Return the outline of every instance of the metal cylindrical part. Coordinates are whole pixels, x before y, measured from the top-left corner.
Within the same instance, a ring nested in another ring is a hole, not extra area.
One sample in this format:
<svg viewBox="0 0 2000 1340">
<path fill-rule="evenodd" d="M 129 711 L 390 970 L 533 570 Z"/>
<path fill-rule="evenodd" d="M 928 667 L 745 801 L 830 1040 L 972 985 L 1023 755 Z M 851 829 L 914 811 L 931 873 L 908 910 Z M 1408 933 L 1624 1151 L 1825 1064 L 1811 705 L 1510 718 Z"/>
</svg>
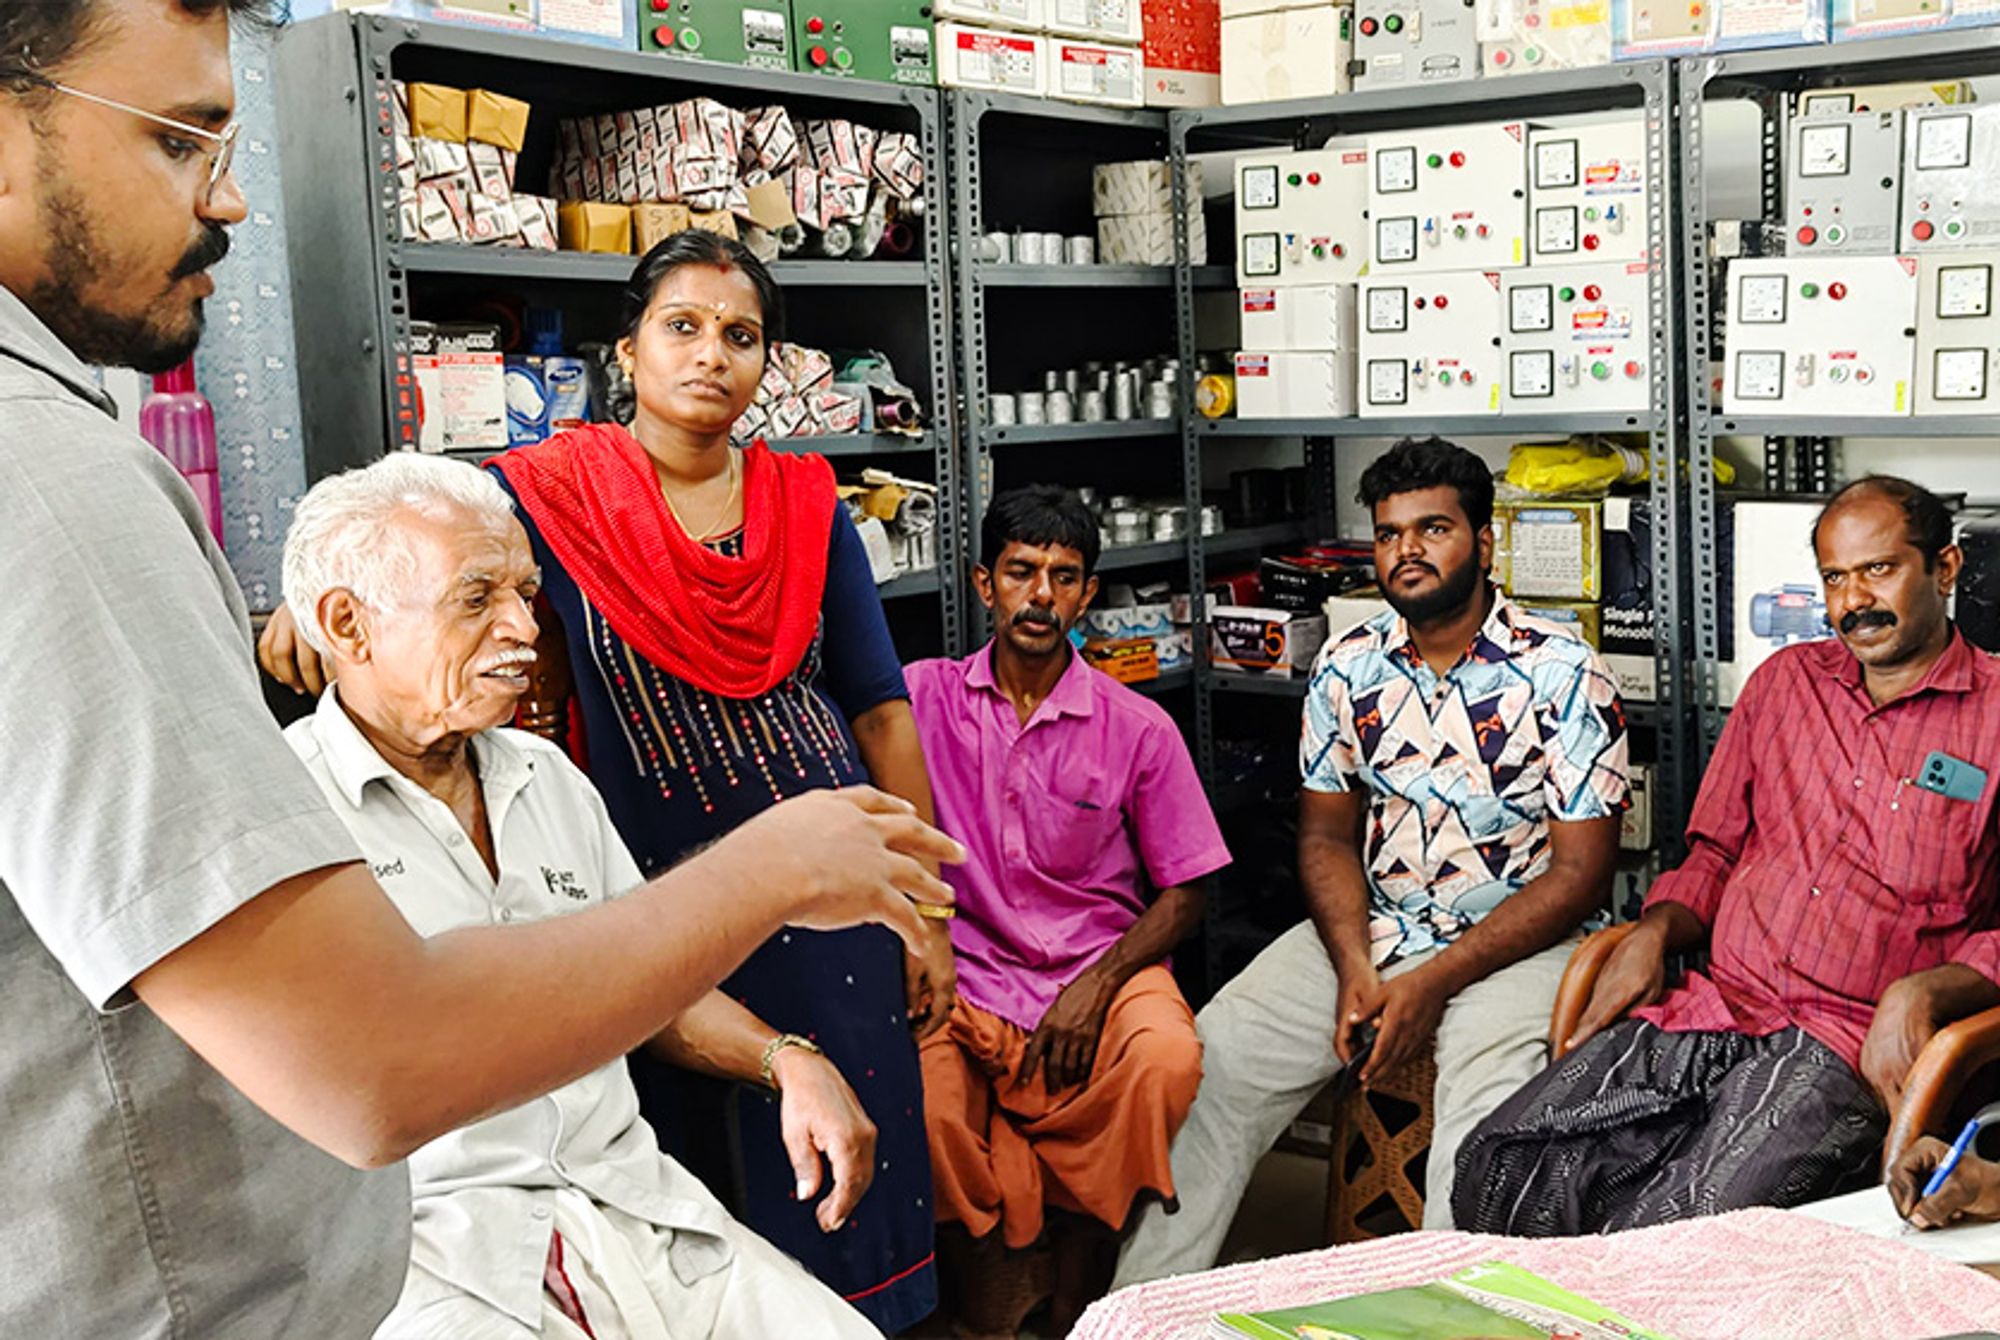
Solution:
<svg viewBox="0 0 2000 1340">
<path fill-rule="evenodd" d="M 1074 402 L 1068 391 L 1059 389 L 1046 393 L 1046 421 L 1051 424 L 1069 423 L 1074 421 Z"/>
<path fill-rule="evenodd" d="M 1112 384 L 1111 414 L 1113 419 L 1122 421 L 1137 418 L 1137 400 L 1136 381 L 1130 373 L 1120 373 Z"/>
<path fill-rule="evenodd" d="M 1007 426 L 1017 423 L 1017 403 L 1014 395 L 1006 393 L 995 393 L 988 397 L 988 421 L 993 426 Z"/>
<path fill-rule="evenodd" d="M 1089 388 L 1082 391 L 1080 403 L 1080 418 L 1085 422 L 1103 422 L 1107 417 L 1107 401 L 1105 391 L 1097 388 Z"/>
<path fill-rule="evenodd" d="M 1024 425 L 1046 423 L 1046 404 L 1044 392 L 1035 392 L 1023 392 L 1018 395 L 1018 422 Z"/>
</svg>

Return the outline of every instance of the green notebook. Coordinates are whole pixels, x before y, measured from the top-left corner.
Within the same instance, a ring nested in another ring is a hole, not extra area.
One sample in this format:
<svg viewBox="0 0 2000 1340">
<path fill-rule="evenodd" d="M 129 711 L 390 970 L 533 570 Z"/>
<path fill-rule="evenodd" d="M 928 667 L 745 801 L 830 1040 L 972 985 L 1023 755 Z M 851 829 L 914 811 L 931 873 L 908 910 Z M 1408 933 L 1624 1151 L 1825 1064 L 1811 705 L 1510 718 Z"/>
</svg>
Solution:
<svg viewBox="0 0 2000 1340">
<path fill-rule="evenodd" d="M 1530 1272 L 1505 1263 L 1491 1262 L 1473 1266 L 1432 1284 L 1347 1297 L 1308 1306 L 1257 1313 L 1223 1313 L 1207 1328 L 1209 1340 L 1430 1340 L 1671 1340 L 1664 1334 L 1641 1327 Z"/>
</svg>

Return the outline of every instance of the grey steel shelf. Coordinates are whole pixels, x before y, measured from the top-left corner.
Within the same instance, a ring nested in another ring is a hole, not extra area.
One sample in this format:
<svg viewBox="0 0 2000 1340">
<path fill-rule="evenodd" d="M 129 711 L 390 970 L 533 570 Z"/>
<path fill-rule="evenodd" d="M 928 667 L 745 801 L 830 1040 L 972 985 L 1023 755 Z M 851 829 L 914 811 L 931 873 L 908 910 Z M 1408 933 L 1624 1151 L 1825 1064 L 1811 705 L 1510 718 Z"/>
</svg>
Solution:
<svg viewBox="0 0 2000 1340">
<path fill-rule="evenodd" d="M 2000 31 L 1987 28 L 1928 32 L 1841 43 L 1722 54 L 1681 62 L 1683 80 L 1689 84 L 1750 80 L 1818 87 L 1894 77 L 1916 78 L 1929 73 L 1964 76 L 2000 64 Z"/>
<path fill-rule="evenodd" d="M 414 273 L 465 275 L 499 279 L 546 280 L 625 284 L 638 258 L 632 255 L 539 250 L 462 244 L 405 242 L 389 247 L 388 263 Z M 923 287 L 927 281 L 922 261 L 780 260 L 770 263 L 772 274 L 784 288 L 821 287 Z"/>
<path fill-rule="evenodd" d="M 1712 415 L 1707 424 L 1715 435 L 1786 437 L 1970 438 L 2000 437 L 2000 418 L 1989 416 L 1885 416 L 1845 417 L 1716 415 Z"/>
<path fill-rule="evenodd" d="M 1352 417 L 1319 419 L 1198 419 L 1194 429 L 1197 437 L 1394 437 L 1437 434 L 1444 437 L 1507 436 L 1522 434 L 1643 434 L 1650 431 L 1646 413 L 1597 413 L 1533 415 Z"/>
<path fill-rule="evenodd" d="M 1291 677 L 1278 677 L 1212 668 L 1208 676 L 1211 687 L 1218 691 L 1299 699 L 1305 698 L 1311 680 L 1304 674 L 1296 674 Z"/>
<path fill-rule="evenodd" d="M 1177 420 L 1168 418 L 1079 422 L 1056 424 L 1020 424 L 986 427 L 980 434 L 980 442 L 987 447 L 1010 445 L 1113 441 L 1138 438 L 1179 436 L 1180 429 Z"/>
<path fill-rule="evenodd" d="M 1127 686 L 1148 697 L 1167 694 L 1190 686 L 1194 680 L 1192 666 L 1183 665 L 1161 671 L 1155 679 L 1135 683 Z"/>
<path fill-rule="evenodd" d="M 1289 520 L 1260 526 L 1228 529 L 1216 534 L 1202 537 L 1201 549 L 1210 558 L 1255 552 L 1269 546 L 1300 543 L 1312 534 L 1313 527 L 1305 521 Z"/>
<path fill-rule="evenodd" d="M 1174 282 L 1174 266 L 1090 264 L 1086 265 L 1039 265 L 980 263 L 973 267 L 973 280 L 989 288 L 1061 288 L 1126 287 L 1169 288 Z"/>
<path fill-rule="evenodd" d="M 878 595 L 883 601 L 914 596 L 936 594 L 944 585 L 938 568 L 931 568 L 903 575 L 877 586 Z"/>
<path fill-rule="evenodd" d="M 1037 121 L 1052 121 L 1165 132 L 1168 114 L 1158 110 L 1117 108 L 1001 93 L 953 90 L 952 95 L 956 104 L 975 117 L 990 114 L 1021 117 Z"/>
<path fill-rule="evenodd" d="M 571 96 L 588 96 L 607 79 L 616 78 L 682 85 L 686 91 L 662 90 L 661 103 L 691 96 L 742 95 L 756 100 L 880 106 L 913 106 L 934 96 L 933 89 L 760 69 L 575 43 L 470 27 L 423 22 L 382 15 L 361 15 L 377 42 L 436 49 L 450 56 L 532 62 L 575 72 L 563 77 L 577 86 Z"/>
<path fill-rule="evenodd" d="M 1097 567 L 1100 572 L 1120 570 L 1149 565 L 1185 561 L 1188 547 L 1184 539 L 1103 548 Z"/>
<path fill-rule="evenodd" d="M 817 454 L 829 457 L 862 457 L 899 454 L 929 454 L 936 444 L 933 434 L 927 433 L 916 437 L 886 433 L 862 434 L 857 433 L 774 439 L 768 440 L 767 445 L 775 451 L 797 454 Z"/>
<path fill-rule="evenodd" d="M 1170 114 L 1176 125 L 1190 132 L 1219 131 L 1248 132 L 1249 139 L 1289 139 L 1301 124 L 1377 122 L 1401 125 L 1502 119 L 1511 114 L 1540 116 L 1635 105 L 1645 98 L 1649 84 L 1663 86 L 1669 76 L 1669 61 L 1626 63 L 1542 74 L 1473 79 L 1444 86 L 1425 85 L 1324 97 L 1207 108 L 1177 109 Z"/>
</svg>

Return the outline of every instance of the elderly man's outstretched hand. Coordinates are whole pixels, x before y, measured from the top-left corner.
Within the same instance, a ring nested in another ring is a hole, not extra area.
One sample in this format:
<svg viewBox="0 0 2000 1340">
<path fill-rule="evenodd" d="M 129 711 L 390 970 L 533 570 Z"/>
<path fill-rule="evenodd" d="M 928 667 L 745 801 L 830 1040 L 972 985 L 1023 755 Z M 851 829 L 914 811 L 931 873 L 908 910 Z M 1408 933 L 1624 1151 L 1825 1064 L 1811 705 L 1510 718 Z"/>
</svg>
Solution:
<svg viewBox="0 0 2000 1340">
<path fill-rule="evenodd" d="M 813 929 L 840 929 L 859 924 L 882 924 L 896 933 L 913 953 L 925 952 L 925 921 L 916 911 L 919 903 L 949 908 L 954 899 L 951 887 L 926 867 L 964 862 L 966 853 L 958 843 L 921 820 L 907 802 L 869 786 L 807 792 L 767 809 L 735 830 L 716 849 L 736 847 L 794 895 L 786 922 Z"/>
</svg>

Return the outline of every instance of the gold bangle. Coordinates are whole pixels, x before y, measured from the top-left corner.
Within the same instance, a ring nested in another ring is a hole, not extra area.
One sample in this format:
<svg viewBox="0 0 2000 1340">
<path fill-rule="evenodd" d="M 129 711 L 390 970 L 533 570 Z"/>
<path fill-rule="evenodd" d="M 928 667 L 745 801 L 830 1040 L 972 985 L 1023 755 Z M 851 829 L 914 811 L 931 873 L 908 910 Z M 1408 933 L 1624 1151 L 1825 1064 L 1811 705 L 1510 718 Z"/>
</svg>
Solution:
<svg viewBox="0 0 2000 1340">
<path fill-rule="evenodd" d="M 776 1057 L 787 1048 L 798 1048 L 815 1055 L 824 1055 L 823 1049 L 809 1039 L 799 1035 L 786 1033 L 776 1036 L 767 1043 L 763 1050 L 760 1065 L 761 1080 L 767 1087 L 777 1091 L 773 1068 Z"/>
<path fill-rule="evenodd" d="M 949 921 L 956 917 L 956 907 L 948 904 L 938 904 L 912 899 L 913 905 L 917 913 L 921 918 L 939 921 Z"/>
</svg>

